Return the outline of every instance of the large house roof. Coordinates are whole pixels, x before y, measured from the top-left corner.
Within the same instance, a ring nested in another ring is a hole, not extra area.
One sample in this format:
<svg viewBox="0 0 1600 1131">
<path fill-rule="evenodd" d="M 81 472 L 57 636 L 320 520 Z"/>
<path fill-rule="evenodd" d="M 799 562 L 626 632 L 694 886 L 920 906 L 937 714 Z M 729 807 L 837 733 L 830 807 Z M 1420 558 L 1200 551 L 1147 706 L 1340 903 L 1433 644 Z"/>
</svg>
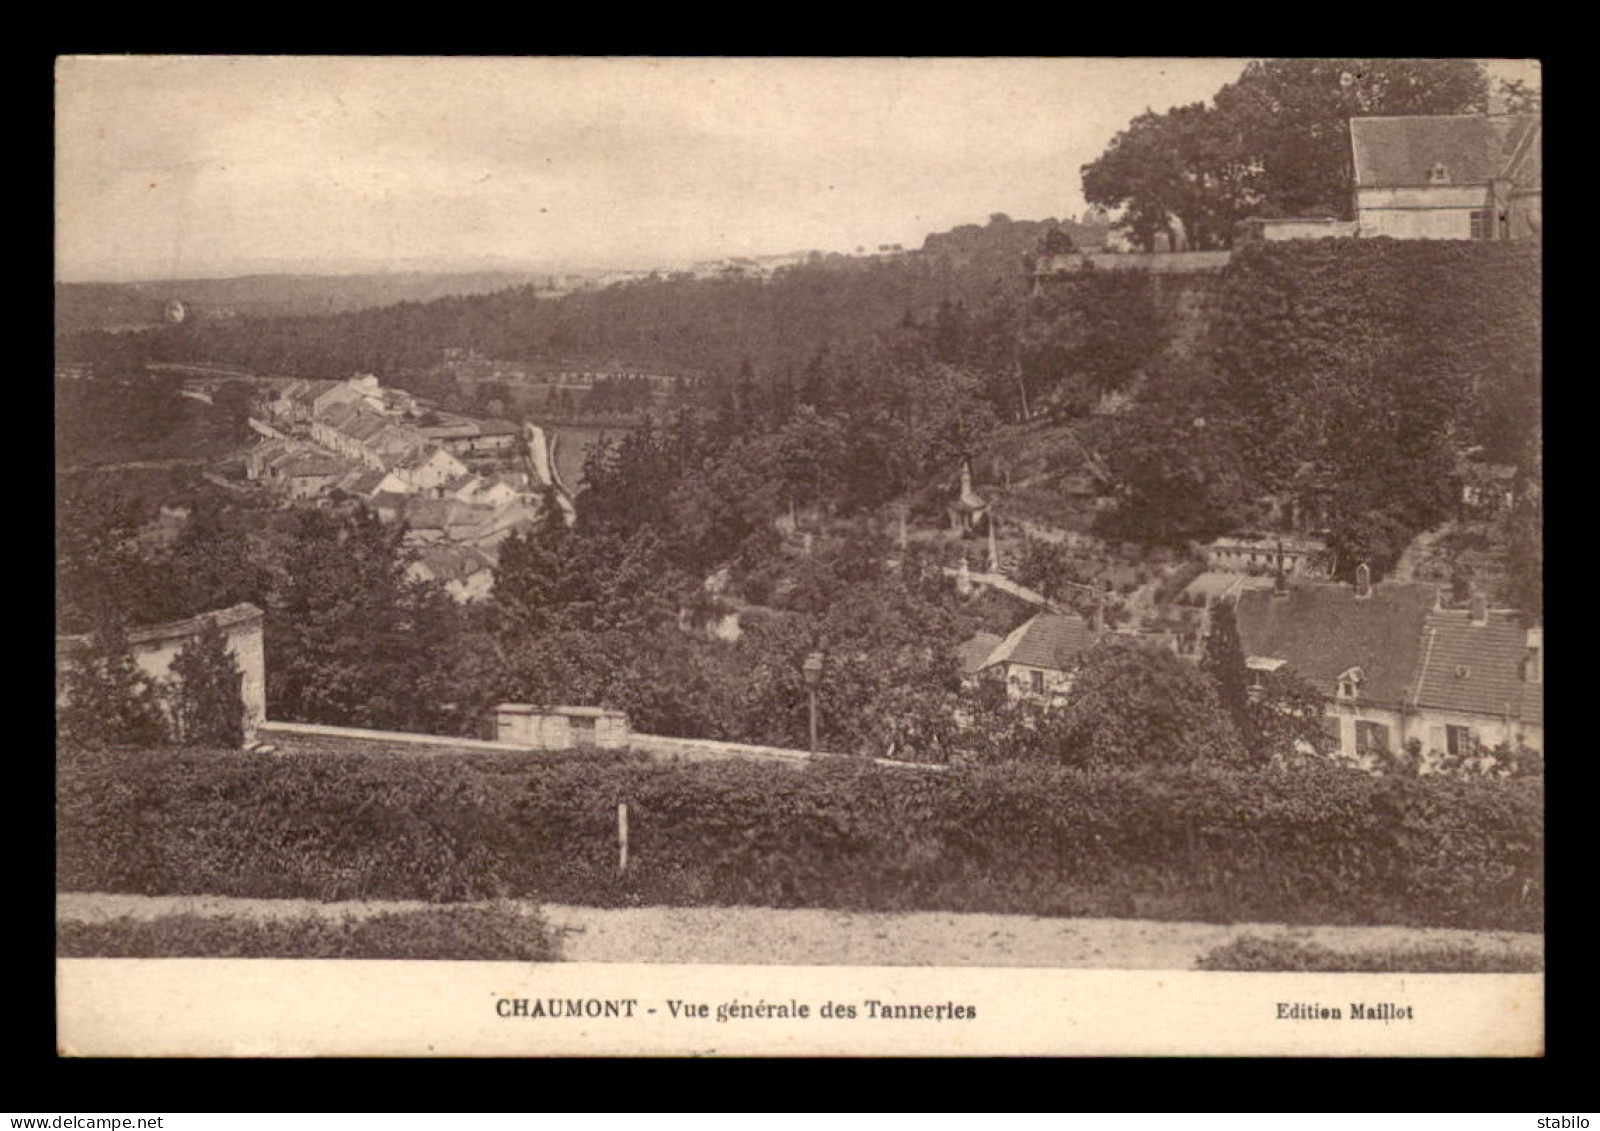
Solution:
<svg viewBox="0 0 1600 1131">
<path fill-rule="evenodd" d="M 995 647 L 981 668 L 1003 663 L 1012 663 L 1065 672 L 1075 657 L 1093 647 L 1098 638 L 1091 627 L 1082 617 L 1070 614 L 1040 613 L 1016 629 Z"/>
<path fill-rule="evenodd" d="M 1423 660 L 1415 691 L 1416 704 L 1422 708 L 1516 718 L 1542 726 L 1542 685 L 1524 680 L 1524 662 L 1528 652 L 1528 631 L 1512 612 L 1488 611 L 1485 624 L 1473 625 L 1467 610 L 1440 610 L 1428 614 L 1424 627 Z"/>
<path fill-rule="evenodd" d="M 1520 186 L 1531 173 L 1537 185 L 1540 115 L 1456 115 L 1352 118 L 1349 122 L 1356 188 L 1428 186 L 1433 166 L 1443 164 L 1453 185 L 1485 184 L 1499 176 L 1513 177 Z"/>
<path fill-rule="evenodd" d="M 1362 669 L 1361 699 L 1376 703 L 1399 705 L 1409 698 L 1419 666 L 1424 622 L 1436 599 L 1436 586 L 1389 582 L 1374 585 L 1368 598 L 1357 598 L 1350 586 L 1339 584 L 1293 584 L 1282 598 L 1265 589 L 1242 592 L 1235 612 L 1245 657 L 1282 660 L 1324 694 L 1332 694 L 1340 675 L 1354 667 Z"/>
<path fill-rule="evenodd" d="M 480 572 L 493 568 L 491 561 L 480 551 L 470 546 L 428 546 L 419 552 L 417 562 L 421 572 L 441 582 L 463 581 Z"/>
</svg>

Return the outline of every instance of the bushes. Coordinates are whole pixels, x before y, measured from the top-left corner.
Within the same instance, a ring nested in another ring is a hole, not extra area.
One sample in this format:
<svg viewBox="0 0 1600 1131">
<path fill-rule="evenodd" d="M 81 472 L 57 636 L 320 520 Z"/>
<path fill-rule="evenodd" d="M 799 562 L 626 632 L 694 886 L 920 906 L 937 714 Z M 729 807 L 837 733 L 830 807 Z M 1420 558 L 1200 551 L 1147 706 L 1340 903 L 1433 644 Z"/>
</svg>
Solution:
<svg viewBox="0 0 1600 1131">
<path fill-rule="evenodd" d="M 893 770 L 840 758 L 802 769 L 742 761 L 665 765 L 622 754 L 430 757 L 339 755 L 280 758 L 169 751 L 63 756 L 58 795 L 58 885 L 61 889 L 270 897 L 475 899 L 505 896 L 592 905 L 755 905 L 889 911 L 927 910 L 1178 919 L 1429 925 L 1537 931 L 1543 922 L 1541 782 L 1374 779 L 1359 772 L 1315 764 L 1289 772 L 1201 767 L 1081 769 L 1011 763 L 934 773 Z M 630 809 L 630 870 L 617 875 L 616 805 Z"/>
<path fill-rule="evenodd" d="M 146 958 L 191 957 L 216 958 L 334 958 L 415 960 L 556 961 L 560 950 L 542 916 L 509 908 L 462 907 L 378 914 L 370 917 L 346 916 L 338 920 L 311 913 L 291 918 L 255 920 L 230 916 L 205 916 L 185 913 L 146 920 L 124 917 L 106 922 L 62 921 L 57 926 L 57 957 Z"/>
<path fill-rule="evenodd" d="M 1393 947 L 1378 950 L 1347 952 L 1293 939 L 1244 936 L 1212 951 L 1198 960 L 1196 969 L 1213 971 L 1284 972 L 1309 972 L 1504 973 L 1541 972 L 1544 968 L 1542 956 L 1517 952 L 1492 953 L 1466 944 Z"/>
</svg>

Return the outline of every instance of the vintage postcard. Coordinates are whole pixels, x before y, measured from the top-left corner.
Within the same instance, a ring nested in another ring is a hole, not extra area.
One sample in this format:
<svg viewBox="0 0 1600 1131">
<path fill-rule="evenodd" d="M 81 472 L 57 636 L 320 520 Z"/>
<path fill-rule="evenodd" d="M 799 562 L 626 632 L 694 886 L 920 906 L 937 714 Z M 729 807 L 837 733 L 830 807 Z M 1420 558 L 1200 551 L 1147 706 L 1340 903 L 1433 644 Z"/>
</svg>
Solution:
<svg viewBox="0 0 1600 1131">
<path fill-rule="evenodd" d="M 1544 1048 L 1541 81 L 1538 61 L 1512 59 L 67 57 L 56 61 L 57 1009 L 62 1056 L 905 1055 L 1542 1056 Z"/>
</svg>

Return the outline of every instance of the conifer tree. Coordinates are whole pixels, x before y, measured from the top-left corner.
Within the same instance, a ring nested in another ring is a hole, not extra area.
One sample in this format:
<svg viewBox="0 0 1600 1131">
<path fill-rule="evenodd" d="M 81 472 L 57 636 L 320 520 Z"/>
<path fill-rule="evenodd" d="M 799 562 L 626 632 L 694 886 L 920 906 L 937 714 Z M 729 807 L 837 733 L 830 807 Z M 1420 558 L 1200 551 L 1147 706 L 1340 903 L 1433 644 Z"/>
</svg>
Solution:
<svg viewBox="0 0 1600 1131">
<path fill-rule="evenodd" d="M 185 644 L 173 661 L 170 669 L 173 681 L 173 715 L 177 740 L 187 745 L 201 745 L 234 748 L 241 746 L 244 740 L 243 674 L 235 657 L 228 647 L 226 635 L 213 617 L 207 617 L 202 633 Z"/>
<path fill-rule="evenodd" d="M 1234 723 L 1241 737 L 1253 746 L 1249 691 L 1249 677 L 1233 607 L 1225 602 L 1218 602 L 1211 611 L 1211 625 L 1200 667 L 1214 681 L 1220 703 Z"/>
<path fill-rule="evenodd" d="M 62 702 L 58 711 L 58 733 L 61 739 L 72 744 L 92 748 L 120 745 L 155 746 L 167 738 L 167 728 L 154 686 L 136 665 L 127 638 L 119 626 L 110 623 L 91 635 L 88 649 L 72 658 L 60 688 Z"/>
</svg>

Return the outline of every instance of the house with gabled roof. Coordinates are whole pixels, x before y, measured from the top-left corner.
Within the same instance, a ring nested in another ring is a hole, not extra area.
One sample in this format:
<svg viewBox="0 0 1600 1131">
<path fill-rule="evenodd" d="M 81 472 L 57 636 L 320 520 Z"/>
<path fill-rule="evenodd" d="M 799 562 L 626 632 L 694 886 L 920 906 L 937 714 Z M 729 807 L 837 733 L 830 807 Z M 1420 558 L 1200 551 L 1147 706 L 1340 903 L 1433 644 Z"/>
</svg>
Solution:
<svg viewBox="0 0 1600 1131">
<path fill-rule="evenodd" d="M 1447 756 L 1461 757 L 1480 747 L 1521 744 L 1542 750 L 1542 630 L 1523 628 L 1512 611 L 1489 611 L 1479 597 L 1467 611 L 1442 608 L 1438 586 L 1396 582 L 1368 584 L 1359 569 L 1357 584 L 1296 584 L 1240 593 L 1235 617 L 1248 668 L 1263 673 L 1289 668 L 1324 696 L 1324 725 L 1342 755 L 1368 767 L 1415 740 L 1425 755 L 1425 765 Z"/>
<path fill-rule="evenodd" d="M 1406 714 L 1420 658 L 1423 623 L 1437 596 L 1435 586 L 1385 581 L 1376 585 L 1298 584 L 1241 592 L 1236 608 L 1236 623 L 1248 667 L 1261 673 L 1288 667 L 1323 695 L 1326 706 L 1324 725 L 1344 755 L 1360 760 L 1375 759 L 1381 751 L 1399 752 L 1408 736 Z"/>
<path fill-rule="evenodd" d="M 1475 597 L 1467 609 L 1435 609 L 1428 614 L 1423 628 L 1422 659 L 1412 695 L 1417 722 L 1412 733 L 1429 753 L 1469 758 L 1479 747 L 1522 746 L 1543 750 L 1543 629 L 1525 625 L 1513 611 L 1489 609 L 1482 597 Z"/>
<path fill-rule="evenodd" d="M 982 632 L 958 648 L 958 659 L 968 680 L 1003 679 L 1009 697 L 1053 701 L 1070 691 L 1074 662 L 1097 643 L 1101 635 L 1094 625 L 1080 616 L 1070 613 L 1039 613 L 1001 639 Z M 980 649 L 991 640 L 998 640 L 980 657 Z"/>
<path fill-rule="evenodd" d="M 430 545 L 419 551 L 417 557 L 407 568 L 407 576 L 415 580 L 439 582 L 457 602 L 466 603 L 488 597 L 493 588 L 494 564 L 487 554 L 471 546 Z"/>
<path fill-rule="evenodd" d="M 1537 114 L 1498 114 L 1353 118 L 1349 123 L 1359 235 L 1408 239 L 1539 240 L 1542 220 L 1542 116 Z"/>
<path fill-rule="evenodd" d="M 393 465 L 394 470 L 408 481 L 418 492 L 434 492 L 445 483 L 457 480 L 468 471 L 466 465 L 442 448 L 431 444 L 418 447 Z"/>
</svg>

